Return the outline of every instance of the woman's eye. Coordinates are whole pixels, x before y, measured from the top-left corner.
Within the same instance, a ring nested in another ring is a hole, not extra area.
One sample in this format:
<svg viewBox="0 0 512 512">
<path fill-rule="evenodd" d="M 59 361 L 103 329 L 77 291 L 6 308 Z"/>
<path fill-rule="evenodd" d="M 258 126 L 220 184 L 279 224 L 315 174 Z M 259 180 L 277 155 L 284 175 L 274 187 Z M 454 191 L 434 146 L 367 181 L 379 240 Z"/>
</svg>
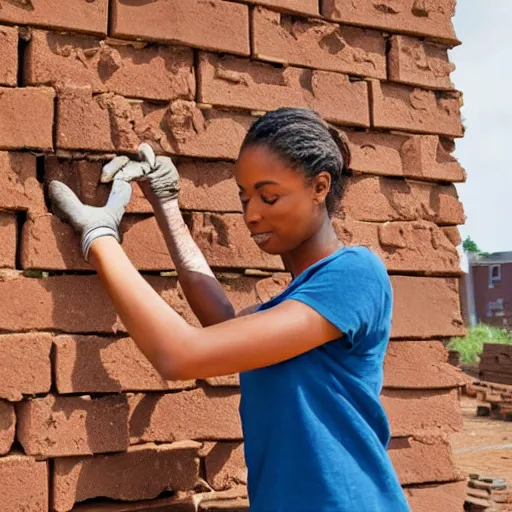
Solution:
<svg viewBox="0 0 512 512">
<path fill-rule="evenodd" d="M 263 202 L 269 205 L 271 205 L 275 204 L 278 199 L 278 197 L 267 198 L 263 196 L 262 197 Z"/>
</svg>

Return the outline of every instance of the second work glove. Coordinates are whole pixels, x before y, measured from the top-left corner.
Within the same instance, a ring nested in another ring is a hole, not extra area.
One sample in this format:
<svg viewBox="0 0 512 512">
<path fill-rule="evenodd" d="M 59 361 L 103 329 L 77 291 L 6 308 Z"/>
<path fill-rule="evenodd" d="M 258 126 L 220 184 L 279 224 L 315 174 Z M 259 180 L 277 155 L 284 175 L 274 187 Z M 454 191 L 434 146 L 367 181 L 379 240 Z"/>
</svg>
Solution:
<svg viewBox="0 0 512 512">
<path fill-rule="evenodd" d="M 104 167 L 101 176 L 101 182 L 106 183 L 116 180 L 122 180 L 128 182 L 135 180 L 143 182 L 147 181 L 154 199 L 161 205 L 178 198 L 180 187 L 179 173 L 172 161 L 169 157 L 156 157 L 153 150 L 150 145 L 146 143 L 141 143 L 138 150 L 140 162 L 129 161 L 127 165 L 121 166 L 117 165 L 115 159 Z M 127 157 L 117 157 L 120 159 Z"/>
<path fill-rule="evenodd" d="M 127 181 L 115 180 L 105 207 L 94 207 L 83 204 L 71 189 L 59 181 L 52 181 L 49 186 L 49 195 L 54 213 L 62 220 L 70 224 L 81 237 L 81 248 L 86 260 L 88 261 L 89 250 L 94 240 L 104 236 L 113 236 L 119 242 L 121 241 L 119 230 L 121 219 L 130 200 L 132 191 L 131 186 Z"/>
</svg>

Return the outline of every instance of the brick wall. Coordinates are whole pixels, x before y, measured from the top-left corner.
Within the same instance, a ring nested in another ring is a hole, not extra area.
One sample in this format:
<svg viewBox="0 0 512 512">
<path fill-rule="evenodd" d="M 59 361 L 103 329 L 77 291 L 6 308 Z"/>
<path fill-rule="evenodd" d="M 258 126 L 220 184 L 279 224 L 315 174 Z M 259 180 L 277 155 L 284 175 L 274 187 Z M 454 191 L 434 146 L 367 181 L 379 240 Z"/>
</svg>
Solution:
<svg viewBox="0 0 512 512">
<path fill-rule="evenodd" d="M 82 259 L 72 231 L 48 211 L 44 185 L 54 177 L 66 182 L 89 204 L 103 204 L 109 187 L 97 184 L 101 166 L 115 151 L 133 155 L 140 141 L 149 141 L 158 152 L 174 155 L 184 183 L 181 202 L 194 236 L 238 309 L 269 297 L 287 281 L 279 258 L 260 253 L 246 233 L 232 175 L 234 160 L 247 127 L 261 112 L 285 106 L 310 106 L 347 133 L 354 158 L 345 198 L 334 223 L 345 243 L 369 245 L 386 261 L 396 295 L 392 339 L 387 356 L 383 400 L 392 426 L 391 456 L 414 512 L 461 511 L 465 487 L 452 463 L 447 435 L 461 426 L 458 398 L 459 375 L 448 365 L 442 339 L 462 333 L 458 291 L 457 225 L 465 220 L 453 183 L 465 180 L 465 172 L 451 155 L 454 138 L 464 135 L 459 113 L 461 99 L 451 82 L 447 49 L 458 43 L 451 24 L 455 0 L 238 0 L 31 0 L 0 4 L 0 258 L 0 500 L 2 512 L 131 511 L 167 506 L 168 511 L 246 510 L 245 473 L 238 415 L 238 381 L 236 376 L 200 381 L 164 382 L 131 342 L 91 269 Z M 196 323 L 172 274 L 173 266 L 146 201 L 137 187 L 123 224 L 125 251 L 163 298 L 189 320 Z"/>
</svg>

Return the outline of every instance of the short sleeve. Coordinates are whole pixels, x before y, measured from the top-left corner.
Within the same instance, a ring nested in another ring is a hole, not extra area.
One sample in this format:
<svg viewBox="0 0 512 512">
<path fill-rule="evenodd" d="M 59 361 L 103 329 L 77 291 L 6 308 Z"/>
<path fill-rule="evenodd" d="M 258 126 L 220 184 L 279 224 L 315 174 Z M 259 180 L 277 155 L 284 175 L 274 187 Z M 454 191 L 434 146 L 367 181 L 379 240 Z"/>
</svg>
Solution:
<svg viewBox="0 0 512 512">
<path fill-rule="evenodd" d="M 388 276 L 384 264 L 373 252 L 365 248 L 346 248 L 333 258 L 310 269 L 301 283 L 286 298 L 305 303 L 316 311 L 343 333 L 350 349 L 355 348 L 368 349 L 373 340 L 377 340 L 389 335 L 392 303 L 392 294 Z"/>
</svg>

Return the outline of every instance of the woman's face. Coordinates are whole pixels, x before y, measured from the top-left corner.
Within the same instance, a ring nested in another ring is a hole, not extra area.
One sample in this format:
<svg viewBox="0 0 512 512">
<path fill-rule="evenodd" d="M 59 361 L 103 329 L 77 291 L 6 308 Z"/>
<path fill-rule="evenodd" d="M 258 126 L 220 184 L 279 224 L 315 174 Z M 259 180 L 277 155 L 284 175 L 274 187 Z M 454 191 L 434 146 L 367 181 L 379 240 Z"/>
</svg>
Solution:
<svg viewBox="0 0 512 512">
<path fill-rule="evenodd" d="M 289 166 L 266 147 L 260 145 L 245 148 L 241 153 L 236 164 L 236 179 L 239 189 L 244 215 L 244 220 L 256 244 L 264 251 L 271 254 L 282 254 L 292 251 L 315 233 L 321 222 L 322 210 L 318 203 L 318 195 L 314 191 L 314 183 L 308 183 L 303 175 Z"/>
</svg>

